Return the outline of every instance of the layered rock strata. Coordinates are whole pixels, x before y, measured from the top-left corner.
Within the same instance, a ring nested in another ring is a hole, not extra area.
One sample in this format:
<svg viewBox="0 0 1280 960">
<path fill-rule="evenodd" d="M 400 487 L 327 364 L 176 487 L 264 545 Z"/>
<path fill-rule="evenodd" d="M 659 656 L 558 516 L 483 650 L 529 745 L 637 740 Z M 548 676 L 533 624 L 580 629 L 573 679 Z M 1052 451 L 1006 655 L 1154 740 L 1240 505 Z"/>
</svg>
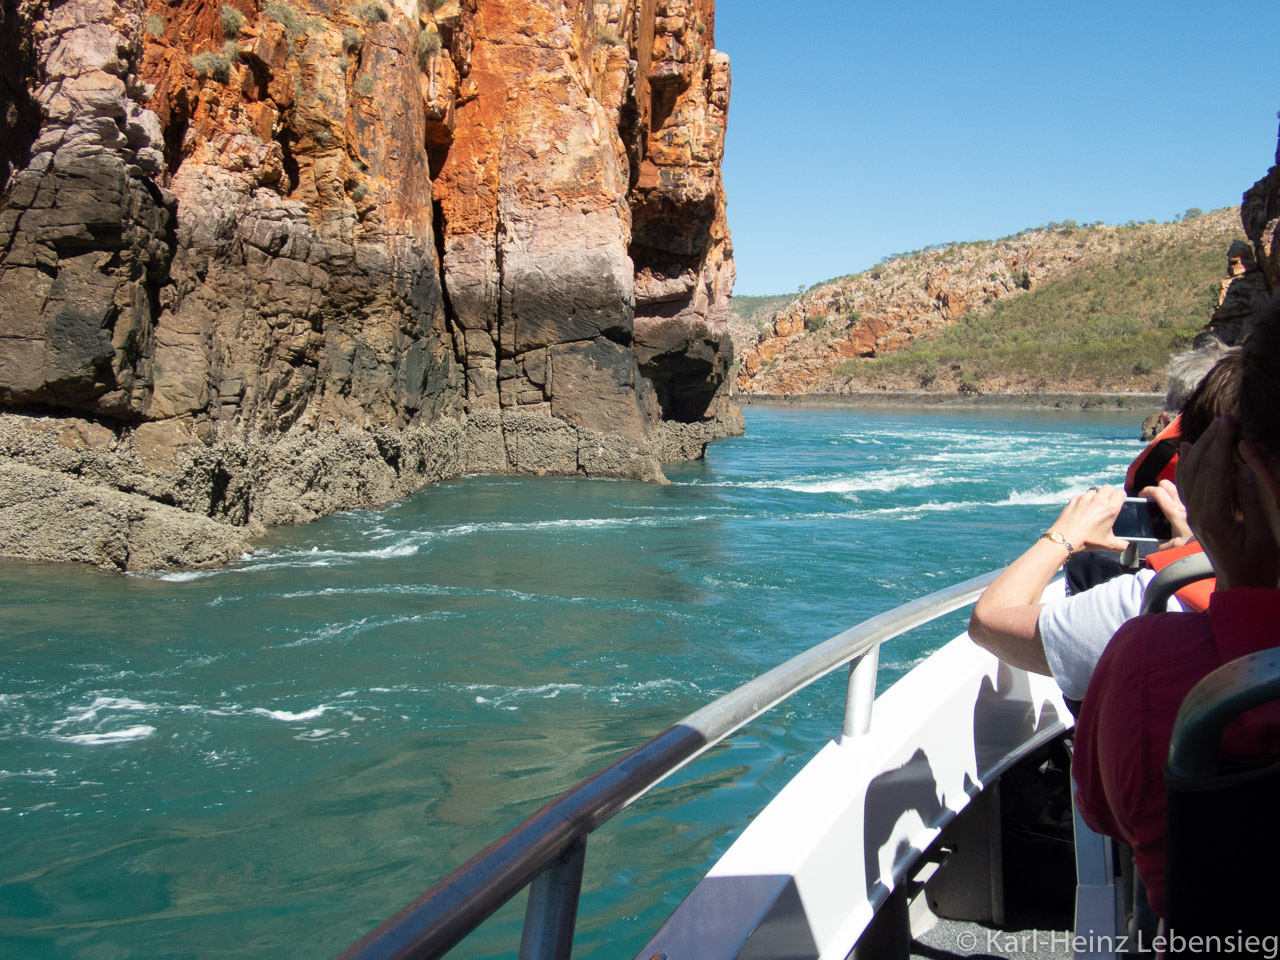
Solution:
<svg viewBox="0 0 1280 960">
<path fill-rule="evenodd" d="M 341 508 L 386 503 L 429 482 L 469 471 L 556 473 L 660 479 L 659 461 L 700 455 L 709 439 L 741 430 L 741 413 L 726 399 L 731 352 L 725 332 L 733 269 L 719 170 L 729 87 L 727 58 L 715 50 L 712 0 L 485 0 L 223 3 L 126 0 L 30 0 L 0 9 L 4 51 L 0 277 L 0 553 L 128 568 L 221 562 L 240 552 L 260 525 L 307 520 Z M 156 532 L 186 524 L 189 543 L 158 544 Z M 69 550 L 83 531 L 100 549 Z"/>
</svg>

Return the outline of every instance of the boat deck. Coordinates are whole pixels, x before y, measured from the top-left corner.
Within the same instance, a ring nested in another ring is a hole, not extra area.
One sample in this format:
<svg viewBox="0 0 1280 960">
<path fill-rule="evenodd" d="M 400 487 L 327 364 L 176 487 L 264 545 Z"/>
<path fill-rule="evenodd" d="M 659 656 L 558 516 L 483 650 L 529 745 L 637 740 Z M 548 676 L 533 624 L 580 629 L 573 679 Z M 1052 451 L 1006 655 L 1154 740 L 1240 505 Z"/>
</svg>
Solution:
<svg viewBox="0 0 1280 960">
<path fill-rule="evenodd" d="M 1073 931 L 1069 928 L 1040 925 L 1040 921 L 1030 917 L 998 928 L 975 923 L 933 918 L 935 922 L 927 931 L 916 936 L 910 947 L 910 957 L 925 960 L 958 960 L 962 958 L 1006 958 L 1010 960 L 1069 960 L 1074 954 L 1072 947 Z"/>
</svg>

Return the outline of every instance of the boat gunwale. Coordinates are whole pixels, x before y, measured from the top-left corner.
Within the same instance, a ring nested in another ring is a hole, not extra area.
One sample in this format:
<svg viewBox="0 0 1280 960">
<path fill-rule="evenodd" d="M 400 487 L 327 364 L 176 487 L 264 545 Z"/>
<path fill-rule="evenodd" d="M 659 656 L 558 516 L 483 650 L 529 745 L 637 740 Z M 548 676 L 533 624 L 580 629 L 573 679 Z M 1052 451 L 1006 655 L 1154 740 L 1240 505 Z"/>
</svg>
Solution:
<svg viewBox="0 0 1280 960">
<path fill-rule="evenodd" d="M 769 710 L 828 674 L 876 650 L 882 643 L 971 604 L 1002 571 L 996 570 L 900 605 L 860 623 L 804 651 L 692 713 L 570 789 L 516 825 L 345 950 L 336 960 L 430 960 L 445 954 L 588 835 L 680 769 Z"/>
</svg>

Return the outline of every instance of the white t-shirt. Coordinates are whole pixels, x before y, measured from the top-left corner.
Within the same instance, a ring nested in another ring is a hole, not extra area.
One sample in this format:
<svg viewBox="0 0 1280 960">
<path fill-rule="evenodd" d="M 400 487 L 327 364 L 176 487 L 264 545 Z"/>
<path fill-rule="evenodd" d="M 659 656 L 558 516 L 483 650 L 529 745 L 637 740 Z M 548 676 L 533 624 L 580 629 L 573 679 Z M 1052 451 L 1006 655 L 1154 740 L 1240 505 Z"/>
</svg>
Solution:
<svg viewBox="0 0 1280 960">
<path fill-rule="evenodd" d="M 1049 600 L 1039 614 L 1038 624 L 1047 660 L 1053 676 L 1068 699 L 1082 700 L 1099 659 L 1114 634 L 1125 621 L 1139 614 L 1144 590 L 1156 572 L 1144 567 L 1135 574 L 1121 574 L 1080 593 Z M 1170 598 L 1169 611 L 1180 612 L 1185 609 L 1176 598 Z"/>
</svg>

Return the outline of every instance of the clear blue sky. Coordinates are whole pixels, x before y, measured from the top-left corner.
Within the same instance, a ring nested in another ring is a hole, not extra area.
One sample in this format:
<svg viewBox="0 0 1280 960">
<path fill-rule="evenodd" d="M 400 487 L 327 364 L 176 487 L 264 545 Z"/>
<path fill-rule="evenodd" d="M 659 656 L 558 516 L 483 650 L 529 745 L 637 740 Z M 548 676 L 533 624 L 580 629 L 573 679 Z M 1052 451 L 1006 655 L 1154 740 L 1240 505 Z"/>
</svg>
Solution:
<svg viewBox="0 0 1280 960">
<path fill-rule="evenodd" d="M 826 0 L 718 0 L 715 45 L 731 57 L 733 79 L 724 170 L 740 295 L 776 294 L 867 268 L 888 254 L 948 241 L 992 239 L 1055 220 L 1169 220 L 1189 208 L 1214 209 L 1239 203 L 1241 194 L 1275 162 L 1280 85 L 1275 78 L 1272 42 L 1280 17 L 1264 3 L 1235 7 L 1217 2 L 1127 0 L 1063 2 L 956 0 L 897 3 Z"/>
</svg>

